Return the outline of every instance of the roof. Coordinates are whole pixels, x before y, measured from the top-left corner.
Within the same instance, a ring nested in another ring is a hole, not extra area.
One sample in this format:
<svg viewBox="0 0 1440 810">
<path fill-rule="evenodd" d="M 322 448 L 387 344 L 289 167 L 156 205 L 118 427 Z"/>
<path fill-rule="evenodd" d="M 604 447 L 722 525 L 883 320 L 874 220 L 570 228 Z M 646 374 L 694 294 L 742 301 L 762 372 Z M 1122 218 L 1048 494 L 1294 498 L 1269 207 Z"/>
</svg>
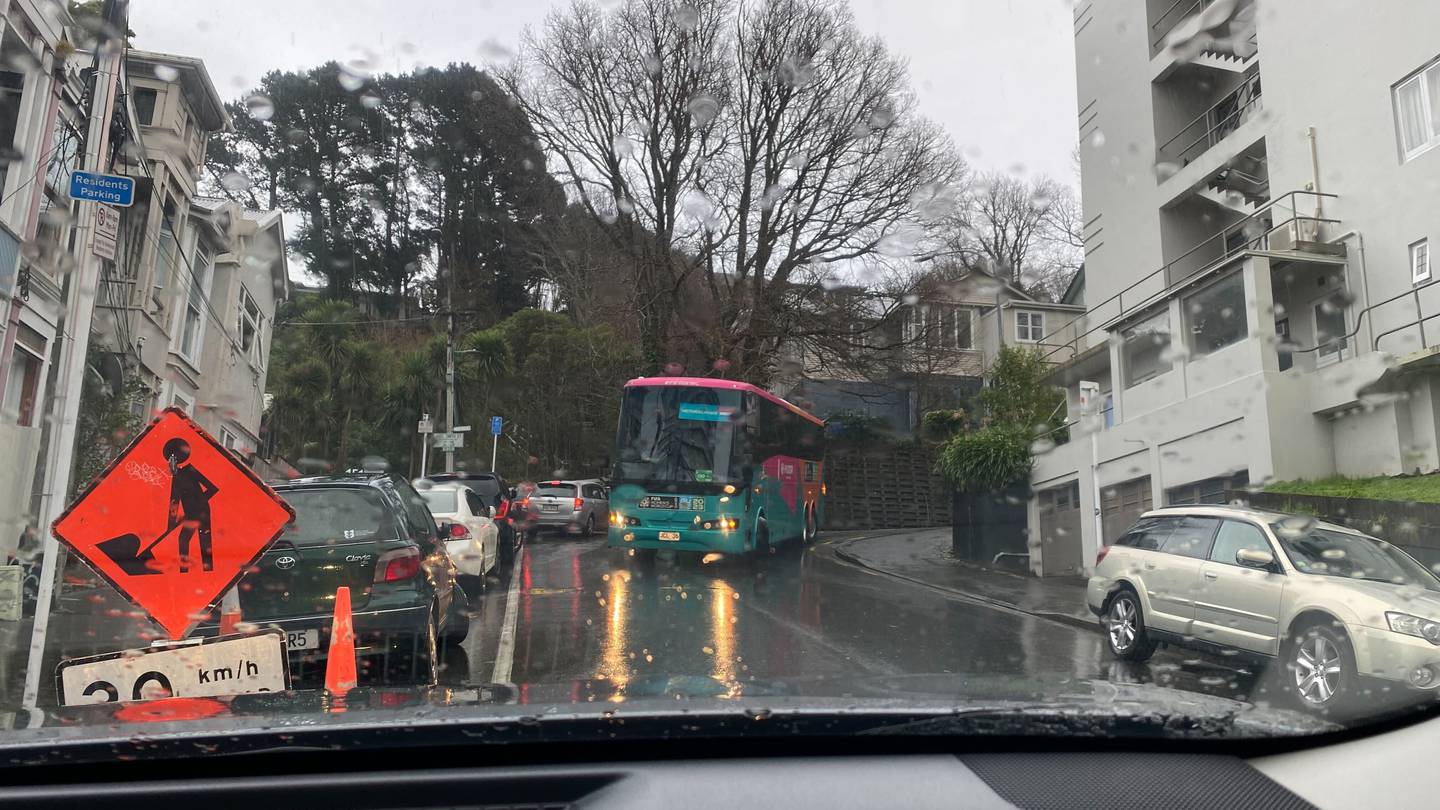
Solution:
<svg viewBox="0 0 1440 810">
<path fill-rule="evenodd" d="M 208 131 L 224 131 L 231 128 L 231 120 L 202 60 L 197 58 L 128 48 L 125 53 L 127 66 L 138 63 L 144 65 L 164 65 L 175 69 L 179 74 L 177 79 L 200 120 L 201 125 Z"/>
<path fill-rule="evenodd" d="M 300 485 L 348 484 L 367 484 L 377 480 L 388 479 L 389 473 L 376 471 L 374 472 L 352 472 L 297 478 L 271 483 L 276 487 L 290 487 Z"/>
<path fill-rule="evenodd" d="M 789 410 L 819 425 L 824 425 L 824 421 L 810 413 L 770 392 L 749 383 L 739 381 L 713 378 L 681 377 L 648 377 L 632 379 L 625 384 L 625 388 L 636 387 L 661 387 L 665 386 L 711 388 L 740 391 L 752 393 Z"/>
<path fill-rule="evenodd" d="M 1061 297 L 1061 303 L 1084 305 L 1083 299 L 1085 288 L 1085 267 L 1083 262 L 1069 282 Z"/>
</svg>

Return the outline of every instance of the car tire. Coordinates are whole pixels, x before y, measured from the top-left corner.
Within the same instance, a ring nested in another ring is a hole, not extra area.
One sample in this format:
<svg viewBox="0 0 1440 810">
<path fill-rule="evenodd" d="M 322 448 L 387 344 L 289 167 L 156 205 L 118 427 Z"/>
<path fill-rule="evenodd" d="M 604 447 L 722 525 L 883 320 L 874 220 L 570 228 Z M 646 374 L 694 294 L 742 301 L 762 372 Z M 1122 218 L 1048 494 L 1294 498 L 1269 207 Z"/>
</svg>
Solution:
<svg viewBox="0 0 1440 810">
<path fill-rule="evenodd" d="M 440 649 L 437 624 L 438 618 L 438 606 L 432 603 L 423 634 L 417 634 L 414 638 L 410 671 L 416 686 L 430 686 L 438 683 L 439 660 Z"/>
<path fill-rule="evenodd" d="M 593 537 L 595 533 L 595 521 L 594 514 L 590 513 L 586 518 L 583 527 L 583 537 Z"/>
<path fill-rule="evenodd" d="M 1354 653 L 1346 632 L 1330 624 L 1314 623 L 1302 628 L 1292 636 L 1286 649 L 1284 677 L 1287 691 L 1296 704 L 1308 711 L 1326 713 L 1342 712 L 1354 702 L 1359 691 L 1359 679 Z"/>
<path fill-rule="evenodd" d="M 452 598 L 451 607 L 447 618 L 445 631 L 441 637 L 441 641 L 447 645 L 458 646 L 468 635 L 470 627 L 470 602 L 469 597 L 464 588 L 457 581 Z"/>
<path fill-rule="evenodd" d="M 1142 662 L 1148 660 L 1154 652 L 1158 644 L 1149 636 L 1144 623 L 1143 611 L 1138 594 L 1130 588 L 1121 588 L 1107 603 L 1102 624 L 1107 646 L 1114 657 L 1123 661 Z"/>
</svg>

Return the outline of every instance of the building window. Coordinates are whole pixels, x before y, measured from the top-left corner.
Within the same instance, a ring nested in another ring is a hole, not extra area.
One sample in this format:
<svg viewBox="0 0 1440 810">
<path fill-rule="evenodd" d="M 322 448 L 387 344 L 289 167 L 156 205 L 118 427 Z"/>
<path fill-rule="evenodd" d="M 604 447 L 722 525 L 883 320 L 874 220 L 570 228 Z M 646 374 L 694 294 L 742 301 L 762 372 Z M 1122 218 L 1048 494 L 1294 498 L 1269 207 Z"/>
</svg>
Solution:
<svg viewBox="0 0 1440 810">
<path fill-rule="evenodd" d="M 192 263 L 190 282 L 184 308 L 182 313 L 179 333 L 180 339 L 180 354 L 194 363 L 198 358 L 202 340 L 205 300 L 207 295 L 210 272 L 210 257 L 197 245 Z"/>
<path fill-rule="evenodd" d="M 238 437 L 227 428 L 223 426 L 220 428 L 219 439 L 222 446 L 238 454 L 242 452 L 242 446 Z"/>
<path fill-rule="evenodd" d="M 179 253 L 175 222 L 176 208 L 173 198 L 167 197 L 162 212 L 159 238 L 154 262 L 152 284 L 152 299 L 157 306 L 163 305 L 163 293 L 168 284 Z"/>
<path fill-rule="evenodd" d="M 139 125 L 152 125 L 157 99 L 157 90 L 150 88 L 138 88 L 131 94 Z"/>
<path fill-rule="evenodd" d="M 188 414 L 193 415 L 193 410 L 194 400 L 178 391 L 172 391 L 171 400 L 171 406 L 180 408 Z"/>
<path fill-rule="evenodd" d="M 1030 311 L 1016 310 L 1015 315 L 1015 323 L 1016 337 L 1019 342 L 1034 343 L 1040 342 L 1044 335 L 1044 313 Z"/>
<path fill-rule="evenodd" d="M 21 347 L 17 342 L 12 355 L 12 361 L 7 383 L 3 413 L 5 419 L 13 418 L 16 425 L 23 427 L 35 426 L 37 400 L 43 363 L 42 358 Z"/>
<path fill-rule="evenodd" d="M 19 153 L 15 145 L 18 123 L 23 95 L 24 77 L 22 73 L 7 71 L 0 71 L 0 151 L 0 190 L 3 192 L 10 163 L 18 158 Z"/>
<path fill-rule="evenodd" d="M 942 304 L 926 304 L 910 307 L 906 315 L 904 330 L 905 342 L 922 342 L 928 347 L 945 349 L 968 350 L 973 348 L 972 315 L 969 308 Z"/>
<path fill-rule="evenodd" d="M 1162 312 L 1123 332 L 1122 357 L 1125 385 L 1128 389 L 1170 370 L 1171 366 L 1170 352 L 1171 334 L 1168 312 Z"/>
<path fill-rule="evenodd" d="M 1412 282 L 1417 284 L 1431 279 L 1430 265 L 1428 253 L 1428 239 L 1422 239 L 1409 246 L 1410 265 L 1412 272 Z"/>
<path fill-rule="evenodd" d="M 1192 343 L 1191 350 L 1198 356 L 1206 355 L 1242 340 L 1248 334 L 1243 279 L 1241 275 L 1235 274 L 1187 298 L 1183 304 Z"/>
<path fill-rule="evenodd" d="M 1348 344 L 1345 312 L 1346 302 L 1343 292 L 1336 292 L 1313 305 L 1315 335 L 1317 346 L 1317 363 L 1323 364 L 1340 360 Z"/>
<path fill-rule="evenodd" d="M 46 170 L 46 182 L 52 189 L 68 191 L 71 173 L 77 168 L 80 149 L 80 136 L 78 130 L 66 120 L 63 114 L 56 117 L 55 126 L 52 136 L 51 149 Z"/>
<path fill-rule="evenodd" d="M 1436 60 L 1396 86 L 1394 90 L 1394 103 L 1402 155 L 1404 160 L 1409 160 L 1428 150 L 1440 142 L 1440 60 Z"/>
<path fill-rule="evenodd" d="M 258 305 L 245 287 L 241 285 L 238 318 L 238 331 L 242 351 L 246 354 L 247 358 L 257 366 L 263 365 L 263 353 L 261 348 L 263 316 Z"/>
</svg>

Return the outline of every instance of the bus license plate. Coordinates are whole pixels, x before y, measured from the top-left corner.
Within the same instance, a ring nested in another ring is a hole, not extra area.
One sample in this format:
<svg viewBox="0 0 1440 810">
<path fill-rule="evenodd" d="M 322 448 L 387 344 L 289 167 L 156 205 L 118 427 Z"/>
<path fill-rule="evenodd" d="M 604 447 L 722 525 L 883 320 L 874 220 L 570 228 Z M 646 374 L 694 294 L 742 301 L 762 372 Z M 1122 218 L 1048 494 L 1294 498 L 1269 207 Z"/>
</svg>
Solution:
<svg viewBox="0 0 1440 810">
<path fill-rule="evenodd" d="M 286 645 L 289 650 L 294 651 L 313 650 L 319 647 L 320 639 L 318 629 L 309 629 L 307 630 L 286 632 Z"/>
<path fill-rule="evenodd" d="M 639 500 L 638 506 L 642 508 L 665 509 L 678 509 L 677 498 L 674 496 L 642 496 Z"/>
<path fill-rule="evenodd" d="M 659 540 L 677 542 L 680 540 L 680 533 L 676 531 L 660 531 L 658 534 Z"/>
</svg>

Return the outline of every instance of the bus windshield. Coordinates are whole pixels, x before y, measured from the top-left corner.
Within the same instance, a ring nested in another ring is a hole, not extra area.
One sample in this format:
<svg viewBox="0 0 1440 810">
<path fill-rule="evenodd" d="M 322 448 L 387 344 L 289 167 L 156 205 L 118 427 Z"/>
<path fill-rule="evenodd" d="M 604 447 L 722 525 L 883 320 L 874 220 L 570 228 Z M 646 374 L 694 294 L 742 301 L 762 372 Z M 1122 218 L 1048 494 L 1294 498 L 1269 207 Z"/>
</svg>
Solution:
<svg viewBox="0 0 1440 810">
<path fill-rule="evenodd" d="M 618 453 L 614 478 L 618 481 L 649 483 L 662 482 L 685 483 L 738 483 L 744 473 L 740 457 L 741 441 L 736 440 L 742 398 L 738 391 L 699 387 L 668 387 L 634 387 L 626 389 L 622 404 L 617 445 Z"/>
</svg>

